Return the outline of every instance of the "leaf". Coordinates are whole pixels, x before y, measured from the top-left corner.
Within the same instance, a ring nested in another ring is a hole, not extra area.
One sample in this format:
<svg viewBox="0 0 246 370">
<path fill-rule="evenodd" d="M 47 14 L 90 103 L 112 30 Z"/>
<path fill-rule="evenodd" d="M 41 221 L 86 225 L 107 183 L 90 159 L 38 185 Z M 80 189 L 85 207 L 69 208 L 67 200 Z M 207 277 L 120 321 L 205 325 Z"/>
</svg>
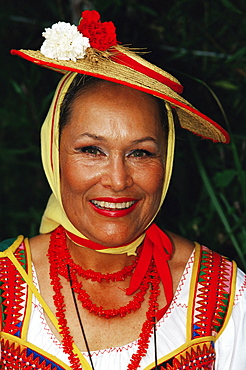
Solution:
<svg viewBox="0 0 246 370">
<path fill-rule="evenodd" d="M 238 171 L 229 169 L 222 172 L 217 173 L 214 177 L 214 182 L 217 187 L 227 187 L 233 180 L 237 174 L 237 172 Z"/>
<path fill-rule="evenodd" d="M 17 94 L 23 94 L 23 92 L 21 88 L 18 83 L 13 80 L 11 81 L 10 81 L 14 89 Z"/>
<path fill-rule="evenodd" d="M 242 232 L 238 233 L 238 237 L 241 248 L 244 254 L 246 255 L 246 229 L 243 229 Z"/>
<path fill-rule="evenodd" d="M 234 84 L 227 80 L 219 80 L 221 81 L 217 81 L 212 84 L 218 87 L 220 87 L 226 90 L 235 90 L 235 92 L 238 88 L 238 86 Z"/>
<path fill-rule="evenodd" d="M 154 16 L 158 16 L 158 15 L 151 7 L 144 5 L 139 4 L 137 7 L 138 9 L 144 13 Z"/>
<path fill-rule="evenodd" d="M 230 11 L 240 14 L 242 14 L 242 11 L 239 9 L 233 4 L 232 4 L 230 0 L 221 0 L 221 1 L 225 7 L 227 7 Z"/>
<path fill-rule="evenodd" d="M 235 60 L 237 60 L 241 58 L 242 57 L 246 56 L 246 46 L 245 46 L 241 48 L 236 52 L 232 55 L 227 58 L 226 63 L 231 62 Z"/>
</svg>

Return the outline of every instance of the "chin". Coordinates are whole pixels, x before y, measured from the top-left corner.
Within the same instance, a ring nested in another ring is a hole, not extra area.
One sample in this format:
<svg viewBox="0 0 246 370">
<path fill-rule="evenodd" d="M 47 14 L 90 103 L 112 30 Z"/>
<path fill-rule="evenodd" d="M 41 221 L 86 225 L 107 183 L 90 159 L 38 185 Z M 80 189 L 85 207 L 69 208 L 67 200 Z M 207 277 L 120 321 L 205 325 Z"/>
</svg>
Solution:
<svg viewBox="0 0 246 370">
<path fill-rule="evenodd" d="M 129 227 L 122 230 L 118 227 L 112 229 L 103 231 L 101 228 L 101 232 L 96 234 L 95 237 L 92 235 L 89 236 L 89 239 L 103 245 L 103 246 L 112 248 L 131 243 L 134 240 L 141 234 L 141 231 L 137 232 L 129 232 Z"/>
</svg>

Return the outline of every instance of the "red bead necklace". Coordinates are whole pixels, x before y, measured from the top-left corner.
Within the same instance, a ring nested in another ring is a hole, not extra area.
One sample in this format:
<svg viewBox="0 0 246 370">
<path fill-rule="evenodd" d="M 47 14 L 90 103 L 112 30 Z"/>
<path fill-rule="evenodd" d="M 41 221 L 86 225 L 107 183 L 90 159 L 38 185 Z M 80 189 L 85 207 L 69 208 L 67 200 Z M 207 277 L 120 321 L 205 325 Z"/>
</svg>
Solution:
<svg viewBox="0 0 246 370">
<path fill-rule="evenodd" d="M 130 312 L 138 310 L 144 300 L 144 297 L 149 287 L 149 283 L 147 277 L 144 278 L 139 287 L 140 291 L 136 293 L 131 301 L 126 305 L 117 309 L 103 309 L 101 306 L 99 307 L 91 301 L 89 294 L 83 289 L 83 283 L 78 281 L 77 274 L 87 279 L 100 282 L 104 278 L 107 282 L 112 281 L 118 281 L 123 280 L 134 271 L 133 270 L 137 263 L 138 259 L 136 259 L 132 265 L 126 267 L 122 270 L 111 274 L 103 274 L 89 270 L 85 270 L 80 266 L 74 263 L 66 245 L 66 237 L 64 232 L 61 232 L 59 240 L 56 244 L 55 248 L 50 247 L 50 253 L 52 253 L 52 258 L 57 261 L 59 260 L 59 264 L 57 266 L 57 273 L 66 278 L 68 282 L 70 278 L 67 271 L 67 264 L 69 266 L 74 290 L 78 295 L 78 298 L 81 302 L 84 308 L 98 316 L 109 318 L 117 316 L 124 317 Z"/>
<path fill-rule="evenodd" d="M 73 262 L 66 246 L 66 238 L 64 228 L 59 226 L 51 235 L 48 254 L 50 265 L 50 277 L 54 292 L 53 298 L 56 309 L 56 314 L 58 319 L 58 323 L 61 328 L 62 341 L 64 352 L 68 354 L 72 369 L 77 370 L 81 369 L 79 358 L 73 351 L 73 339 L 67 324 L 66 315 L 66 307 L 62 290 L 62 286 L 59 275 L 63 276 L 71 283 L 70 278 L 72 281 L 72 288 L 81 302 L 83 307 L 96 315 L 111 318 L 117 316 L 123 317 L 128 313 L 135 311 L 140 307 L 149 286 L 151 286 L 149 301 L 149 307 L 146 313 L 146 320 L 143 324 L 141 332 L 138 341 L 138 347 L 137 352 L 133 354 L 129 364 L 126 370 L 136 370 L 139 366 L 141 359 L 147 352 L 149 341 L 153 327 L 158 306 L 157 299 L 160 293 L 159 285 L 160 281 L 159 275 L 153 263 L 151 263 L 145 276 L 140 286 L 140 290 L 126 306 L 115 309 L 107 310 L 97 306 L 91 302 L 90 297 L 82 287 L 82 283 L 78 282 L 76 273 L 91 280 L 95 278 L 94 274 L 103 275 L 99 277 L 99 282 L 104 278 L 108 281 L 114 279 L 118 279 L 120 275 L 122 280 L 132 272 L 137 262 L 133 263 L 127 270 L 124 269 L 119 272 L 111 274 L 106 274 L 94 273 L 91 269 L 88 276 L 88 271 L 84 270 Z M 68 274 L 68 265 L 69 269 L 71 275 Z"/>
<path fill-rule="evenodd" d="M 124 281 L 126 277 L 131 275 L 136 266 L 138 262 L 138 257 L 134 260 L 132 264 L 123 268 L 122 270 L 112 273 L 106 273 L 104 274 L 100 272 L 96 272 L 90 269 L 84 270 L 81 266 L 77 264 L 73 261 L 65 242 L 64 241 L 66 238 L 66 234 L 62 235 L 63 242 L 60 243 L 58 252 L 61 257 L 62 253 L 62 260 L 63 266 L 68 264 L 71 270 L 73 270 L 80 276 L 86 279 L 93 281 L 101 282 L 103 279 L 107 282 Z"/>
</svg>

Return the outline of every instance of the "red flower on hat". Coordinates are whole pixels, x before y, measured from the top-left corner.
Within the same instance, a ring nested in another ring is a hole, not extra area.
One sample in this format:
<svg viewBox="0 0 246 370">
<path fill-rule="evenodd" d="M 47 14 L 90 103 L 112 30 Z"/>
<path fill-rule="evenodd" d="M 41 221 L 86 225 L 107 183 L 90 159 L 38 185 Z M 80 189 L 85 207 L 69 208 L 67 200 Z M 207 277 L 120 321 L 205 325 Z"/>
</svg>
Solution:
<svg viewBox="0 0 246 370">
<path fill-rule="evenodd" d="M 88 37 L 91 47 L 99 50 L 104 51 L 117 44 L 115 28 L 113 22 L 101 22 L 100 15 L 97 11 L 93 10 L 91 11 L 87 10 L 82 13 L 82 17 L 78 26 L 78 30 L 84 35 L 82 36 Z"/>
</svg>

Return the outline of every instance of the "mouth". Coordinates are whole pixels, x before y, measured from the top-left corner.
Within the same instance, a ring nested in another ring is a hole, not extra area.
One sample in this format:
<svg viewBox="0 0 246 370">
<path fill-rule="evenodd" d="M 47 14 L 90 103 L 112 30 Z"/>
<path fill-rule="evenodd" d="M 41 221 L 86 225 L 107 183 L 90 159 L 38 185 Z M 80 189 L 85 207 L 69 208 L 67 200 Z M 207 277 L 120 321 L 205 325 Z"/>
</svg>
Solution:
<svg viewBox="0 0 246 370">
<path fill-rule="evenodd" d="M 118 202 L 115 203 L 111 202 L 101 201 L 95 200 L 90 201 L 97 207 L 101 209 L 116 210 L 121 210 L 130 208 L 136 201 Z"/>
<path fill-rule="evenodd" d="M 98 198 L 96 199 L 92 199 L 90 202 L 93 208 L 100 214 L 111 217 L 121 217 L 126 215 L 133 211 L 138 201 L 139 200 L 127 198 L 113 199 L 115 198 Z"/>
</svg>

